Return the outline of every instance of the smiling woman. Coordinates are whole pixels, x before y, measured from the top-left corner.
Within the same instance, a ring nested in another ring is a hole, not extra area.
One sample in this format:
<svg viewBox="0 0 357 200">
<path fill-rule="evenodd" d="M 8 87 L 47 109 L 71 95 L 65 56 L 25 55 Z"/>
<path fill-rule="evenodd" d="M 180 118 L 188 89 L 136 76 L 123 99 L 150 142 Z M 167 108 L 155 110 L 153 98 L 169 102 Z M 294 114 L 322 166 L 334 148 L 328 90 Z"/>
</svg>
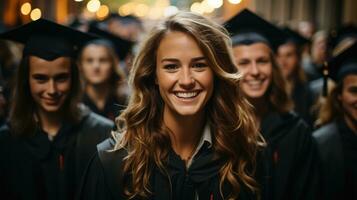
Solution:
<svg viewBox="0 0 357 200">
<path fill-rule="evenodd" d="M 64 103 L 67 97 L 70 90 L 71 80 L 71 62 L 69 58 L 62 57 L 58 58 L 51 62 L 45 60 L 38 57 L 31 56 L 29 59 L 29 82 L 31 94 L 38 107 L 38 109 L 42 111 L 38 114 L 45 112 L 58 112 Z"/>
<path fill-rule="evenodd" d="M 79 74 L 74 58 L 76 54 L 73 46 L 79 46 L 94 37 L 46 20 L 41 19 L 0 35 L 1 38 L 17 41 L 25 44 L 22 61 L 17 71 L 10 120 L 8 127 L 2 128 L 0 134 L 1 147 L 0 152 L 1 161 L 0 174 L 0 196 L 4 199 L 25 199 L 34 200 L 57 199 L 70 200 L 74 199 L 85 167 L 91 156 L 95 152 L 96 144 L 100 142 L 109 136 L 113 123 L 93 113 L 79 104 L 80 87 Z"/>
<path fill-rule="evenodd" d="M 301 118 L 291 111 L 291 101 L 286 90 L 286 84 L 275 59 L 274 48 L 280 44 L 276 37 L 284 38 L 284 32 L 248 10 L 244 10 L 229 21 L 230 27 L 239 28 L 239 31 L 232 37 L 233 43 L 233 49 L 237 65 L 237 69 L 243 74 L 240 88 L 249 101 L 255 108 L 255 115 L 256 121 L 264 138 L 266 139 L 267 145 L 262 154 L 261 159 L 257 168 L 257 179 L 262 187 L 262 195 L 263 199 L 275 200 L 286 199 L 315 199 L 316 192 L 317 158 L 316 145 L 314 140 L 311 135 L 311 131 L 307 125 Z"/>
<path fill-rule="evenodd" d="M 154 27 L 143 44 L 134 62 L 130 80 L 133 90 L 128 106 L 119 117 L 117 121 L 118 131 L 113 139 L 106 141 L 99 146 L 98 152 L 91 162 L 85 177 L 80 199 L 157 199 L 161 200 L 174 199 L 249 199 L 254 198 L 260 193 L 254 179 L 255 155 L 262 141 L 253 120 L 251 108 L 240 92 L 237 84 L 240 77 L 234 64 L 232 57 L 230 40 L 225 30 L 217 24 L 199 15 L 186 12 L 181 12 L 164 20 Z"/>
</svg>

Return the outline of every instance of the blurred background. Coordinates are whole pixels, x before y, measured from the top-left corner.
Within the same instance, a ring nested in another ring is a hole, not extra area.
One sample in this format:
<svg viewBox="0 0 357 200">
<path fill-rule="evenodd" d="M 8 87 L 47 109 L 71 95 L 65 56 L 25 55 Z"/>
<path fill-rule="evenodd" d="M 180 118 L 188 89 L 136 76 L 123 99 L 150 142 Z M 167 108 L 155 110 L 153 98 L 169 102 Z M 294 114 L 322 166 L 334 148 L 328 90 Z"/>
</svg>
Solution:
<svg viewBox="0 0 357 200">
<path fill-rule="evenodd" d="M 0 21 L 8 27 L 16 26 L 40 18 L 40 17 L 53 20 L 62 23 L 68 23 L 77 18 L 103 20 L 108 17 L 110 13 L 116 13 L 122 16 L 133 15 L 143 20 L 154 20 L 173 13 L 180 9 L 189 10 L 213 17 L 221 21 L 229 18 L 244 8 L 248 8 L 270 21 L 280 25 L 287 25 L 295 29 L 303 22 L 309 22 L 317 29 L 329 30 L 338 28 L 345 24 L 357 24 L 357 1 L 353 0 L 202 0 L 100 0 L 1 0 L 0 5 Z"/>
</svg>

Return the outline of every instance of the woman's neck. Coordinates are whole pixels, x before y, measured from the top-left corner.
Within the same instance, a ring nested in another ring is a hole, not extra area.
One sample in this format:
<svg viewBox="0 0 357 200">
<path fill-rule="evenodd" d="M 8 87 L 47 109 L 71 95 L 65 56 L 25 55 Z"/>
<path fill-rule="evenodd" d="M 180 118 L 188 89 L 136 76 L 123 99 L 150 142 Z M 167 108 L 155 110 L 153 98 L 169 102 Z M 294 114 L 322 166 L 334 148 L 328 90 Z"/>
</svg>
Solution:
<svg viewBox="0 0 357 200">
<path fill-rule="evenodd" d="M 47 112 L 40 109 L 37 113 L 40 121 L 42 130 L 44 130 L 49 136 L 50 137 L 55 137 L 61 127 L 63 118 L 62 114 L 57 112 Z"/>
<path fill-rule="evenodd" d="M 93 102 L 99 110 L 103 110 L 106 102 L 110 94 L 110 88 L 111 86 L 107 83 L 103 83 L 105 84 L 94 85 L 88 84 L 86 87 L 86 93 L 87 95 Z"/>
<path fill-rule="evenodd" d="M 171 132 L 170 137 L 173 149 L 183 160 L 187 160 L 187 158 L 191 157 L 196 148 L 201 137 L 204 129 L 205 124 L 205 120 L 204 111 L 195 116 L 180 116 L 176 113 L 170 112 L 169 108 L 164 108 L 164 122 L 166 126 Z"/>
</svg>

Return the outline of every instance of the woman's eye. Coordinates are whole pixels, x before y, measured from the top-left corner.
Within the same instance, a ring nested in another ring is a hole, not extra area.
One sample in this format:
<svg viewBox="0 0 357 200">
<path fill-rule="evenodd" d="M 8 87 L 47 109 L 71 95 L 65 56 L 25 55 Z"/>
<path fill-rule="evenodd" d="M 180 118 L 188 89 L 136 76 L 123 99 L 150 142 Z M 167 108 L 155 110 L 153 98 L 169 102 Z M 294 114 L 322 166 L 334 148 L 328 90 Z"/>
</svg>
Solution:
<svg viewBox="0 0 357 200">
<path fill-rule="evenodd" d="M 195 63 L 193 66 L 193 67 L 198 68 L 203 68 L 209 66 L 205 63 Z"/>
<path fill-rule="evenodd" d="M 37 82 L 42 83 L 46 82 L 48 79 L 49 78 L 45 76 L 41 76 L 40 75 L 36 76 L 33 76 L 33 77 Z"/>
<path fill-rule="evenodd" d="M 270 60 L 266 59 L 262 59 L 257 61 L 259 62 L 257 63 L 265 64 L 270 62 Z"/>
<path fill-rule="evenodd" d="M 59 76 L 55 78 L 57 82 L 65 82 L 69 79 L 69 75 L 65 74 L 63 75 L 59 75 Z"/>
<path fill-rule="evenodd" d="M 175 64 L 166 64 L 165 66 L 164 64 L 164 69 L 167 70 L 175 70 L 179 67 Z"/>
</svg>

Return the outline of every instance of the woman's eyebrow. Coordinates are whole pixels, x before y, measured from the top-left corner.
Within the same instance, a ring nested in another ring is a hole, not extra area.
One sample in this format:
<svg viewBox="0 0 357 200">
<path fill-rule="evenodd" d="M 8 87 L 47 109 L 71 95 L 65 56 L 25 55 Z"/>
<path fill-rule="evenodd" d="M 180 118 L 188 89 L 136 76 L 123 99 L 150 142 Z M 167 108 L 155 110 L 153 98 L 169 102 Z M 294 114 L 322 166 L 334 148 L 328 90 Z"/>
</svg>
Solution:
<svg viewBox="0 0 357 200">
<path fill-rule="evenodd" d="M 179 60 L 175 58 L 163 58 L 161 61 L 161 63 L 166 61 L 167 62 L 179 62 Z"/>
<path fill-rule="evenodd" d="M 191 60 L 193 61 L 197 61 L 206 60 L 206 57 L 202 56 L 200 57 L 196 57 Z"/>
</svg>

